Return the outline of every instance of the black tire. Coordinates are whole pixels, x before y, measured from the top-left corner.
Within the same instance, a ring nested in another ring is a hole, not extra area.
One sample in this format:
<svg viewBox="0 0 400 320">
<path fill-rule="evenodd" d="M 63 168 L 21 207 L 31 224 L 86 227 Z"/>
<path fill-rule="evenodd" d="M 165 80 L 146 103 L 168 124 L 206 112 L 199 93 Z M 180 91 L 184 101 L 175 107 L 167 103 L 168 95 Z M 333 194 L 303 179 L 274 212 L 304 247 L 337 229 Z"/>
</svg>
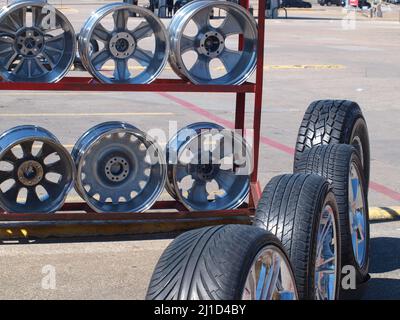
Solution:
<svg viewBox="0 0 400 320">
<path fill-rule="evenodd" d="M 146 300 L 237 300 L 241 299 L 247 277 L 254 260 L 260 250 L 266 246 L 272 245 L 280 250 L 289 264 L 289 260 L 279 240 L 273 235 L 261 229 L 243 225 L 225 225 L 197 229 L 181 234 L 169 245 L 160 258 L 152 275 L 146 296 Z"/>
<path fill-rule="evenodd" d="M 370 173 L 370 151 L 368 131 L 366 123 L 361 110 L 358 104 L 354 102 L 346 100 L 321 100 L 312 102 L 305 113 L 298 133 L 294 163 L 294 171 L 296 172 L 297 162 L 302 152 L 314 146 L 330 144 L 349 144 L 353 145 L 359 150 L 363 167 L 365 180 L 368 188 Z"/>
<path fill-rule="evenodd" d="M 351 265 L 355 267 L 358 284 L 365 282 L 369 277 L 368 273 L 369 261 L 369 239 L 368 206 L 366 188 L 364 177 L 362 173 L 362 167 L 358 152 L 353 146 L 341 144 L 342 145 L 333 145 L 314 147 L 304 152 L 298 161 L 296 169 L 298 173 L 314 173 L 322 176 L 328 179 L 332 184 L 338 205 L 340 226 L 342 255 L 342 265 Z M 361 264 L 358 263 L 354 254 L 350 230 L 351 226 L 349 215 L 349 190 L 349 178 L 351 163 L 358 173 L 359 171 L 362 200 L 364 204 L 365 222 L 365 250 Z"/>
<path fill-rule="evenodd" d="M 314 174 L 288 174 L 275 177 L 267 184 L 260 199 L 253 224 L 275 234 L 282 242 L 288 254 L 292 264 L 296 280 L 298 292 L 300 299 L 315 299 L 316 294 L 315 277 L 316 248 L 319 223 L 326 203 L 333 209 L 337 244 L 341 244 L 340 240 L 337 204 L 331 187 L 326 179 Z M 340 246 L 336 245 L 336 287 L 334 298 L 337 299 L 339 290 L 341 269 L 340 254 Z"/>
</svg>

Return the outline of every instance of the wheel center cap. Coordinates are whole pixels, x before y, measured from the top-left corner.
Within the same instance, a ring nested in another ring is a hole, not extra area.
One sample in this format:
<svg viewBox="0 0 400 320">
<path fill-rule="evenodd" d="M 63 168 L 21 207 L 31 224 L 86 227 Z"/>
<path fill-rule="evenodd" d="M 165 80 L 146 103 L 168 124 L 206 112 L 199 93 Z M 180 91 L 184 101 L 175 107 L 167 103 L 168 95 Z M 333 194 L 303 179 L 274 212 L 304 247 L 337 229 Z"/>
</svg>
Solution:
<svg viewBox="0 0 400 320">
<path fill-rule="evenodd" d="M 28 161 L 23 162 L 19 167 L 17 171 L 18 179 L 23 185 L 28 186 L 33 186 L 38 184 L 42 179 L 44 175 L 44 173 L 42 165 L 36 161 L 32 160 L 28 160 Z"/>
<path fill-rule="evenodd" d="M 16 49 L 18 53 L 26 57 L 32 57 L 36 56 L 41 53 L 44 46 L 44 39 L 43 35 L 41 31 L 35 28 L 26 28 L 19 32 L 16 37 Z"/>
<path fill-rule="evenodd" d="M 117 58 L 123 59 L 128 57 L 132 55 L 132 54 L 135 50 L 136 46 L 136 42 L 135 40 L 129 33 L 125 32 L 119 32 L 112 37 L 109 43 L 109 48 L 112 55 Z"/>
<path fill-rule="evenodd" d="M 200 53 L 201 53 L 211 58 L 215 58 L 216 57 L 221 53 L 225 46 L 225 40 L 223 36 L 217 32 L 215 31 L 211 31 L 204 34 L 200 41 Z"/>
<path fill-rule="evenodd" d="M 129 174 L 130 170 L 129 164 L 127 160 L 122 157 L 113 157 L 107 161 L 105 167 L 105 174 L 108 179 L 112 182 L 120 182 L 126 179 Z"/>
</svg>

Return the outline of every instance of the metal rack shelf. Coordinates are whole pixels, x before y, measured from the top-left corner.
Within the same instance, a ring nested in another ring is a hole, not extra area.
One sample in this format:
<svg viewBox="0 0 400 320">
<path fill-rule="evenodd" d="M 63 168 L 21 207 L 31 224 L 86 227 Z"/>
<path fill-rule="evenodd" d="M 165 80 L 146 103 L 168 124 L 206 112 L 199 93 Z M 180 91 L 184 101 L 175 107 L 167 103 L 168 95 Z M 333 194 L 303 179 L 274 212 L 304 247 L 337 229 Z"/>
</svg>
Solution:
<svg viewBox="0 0 400 320">
<path fill-rule="evenodd" d="M 123 233 L 147 233 L 181 231 L 201 226 L 225 223 L 250 223 L 255 208 L 261 195 L 261 191 L 258 179 L 258 170 L 263 81 L 265 8 L 265 1 L 258 1 L 258 36 L 256 78 L 254 83 L 247 82 L 241 85 L 196 85 L 177 79 L 157 79 L 153 83 L 133 85 L 127 84 L 102 84 L 90 77 L 73 77 L 69 76 L 56 83 L 20 83 L 0 82 L 0 90 L 26 90 L 43 91 L 102 92 L 162 92 L 227 93 L 236 94 L 235 117 L 235 129 L 245 130 L 246 94 L 254 94 L 253 125 L 254 134 L 253 141 L 253 170 L 251 177 L 249 201 L 238 209 L 201 212 L 189 212 L 178 201 L 158 201 L 147 213 L 108 213 L 104 214 L 94 213 L 84 202 L 66 203 L 59 212 L 52 214 L 28 214 L 0 213 L 0 239 L 9 238 L 34 237 L 46 237 L 54 235 L 65 235 L 66 226 L 76 231 L 68 233 L 72 235 L 113 234 L 112 228 L 102 232 L 100 227 L 105 221 L 110 222 L 127 223 Z M 247 9 L 249 8 L 249 0 L 240 0 L 240 4 Z M 240 38 L 239 47 L 243 44 Z M 27 224 L 32 222 L 37 224 Z"/>
</svg>

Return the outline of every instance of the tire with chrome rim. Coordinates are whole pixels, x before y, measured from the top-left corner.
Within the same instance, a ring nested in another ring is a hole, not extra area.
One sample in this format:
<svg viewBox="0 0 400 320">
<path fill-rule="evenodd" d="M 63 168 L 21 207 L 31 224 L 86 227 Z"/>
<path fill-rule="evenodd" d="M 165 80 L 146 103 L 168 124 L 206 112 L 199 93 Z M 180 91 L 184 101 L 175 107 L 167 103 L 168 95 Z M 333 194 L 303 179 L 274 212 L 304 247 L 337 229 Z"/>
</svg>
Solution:
<svg viewBox="0 0 400 320">
<path fill-rule="evenodd" d="M 15 1 L 4 7 L 0 12 L 0 75 L 5 81 L 20 82 L 42 82 L 49 83 L 59 81 L 69 70 L 74 60 L 76 49 L 75 33 L 71 24 L 63 14 L 45 1 L 43 0 L 29 0 L 25 1 Z"/>
<path fill-rule="evenodd" d="M 325 178 L 312 174 L 287 174 L 275 177 L 267 184 L 260 199 L 253 224 L 276 235 L 287 251 L 293 267 L 300 299 L 334 300 L 338 298 L 341 274 L 341 254 L 338 210 L 335 197 L 332 188 Z"/>
<path fill-rule="evenodd" d="M 197 211 L 219 210 L 236 208 L 244 202 L 249 192 L 249 177 L 252 167 L 250 148 L 242 136 L 213 123 L 199 122 L 187 126 L 178 131 L 176 135 L 168 142 L 167 149 L 168 177 L 166 187 L 167 191 L 190 210 Z"/>
<path fill-rule="evenodd" d="M 328 179 L 332 182 L 333 189 L 336 197 L 339 211 L 342 255 L 342 266 L 350 265 L 355 267 L 358 283 L 362 283 L 368 279 L 369 254 L 369 240 L 370 236 L 369 227 L 367 192 L 361 162 L 358 151 L 353 147 L 349 145 L 330 145 L 311 148 L 305 152 L 298 161 L 297 172 L 302 173 L 313 173 L 318 174 Z"/>
<path fill-rule="evenodd" d="M 151 300 L 274 300 L 294 300 L 298 298 L 294 275 L 287 255 L 281 244 L 275 236 L 261 229 L 243 225 L 224 225 L 197 229 L 184 233 L 178 237 L 169 245 L 160 258 L 153 273 L 147 292 L 146 299 Z"/>
<path fill-rule="evenodd" d="M 52 133 L 40 127 L 29 125 L 25 125 L 12 128 L 0 135 L 0 207 L 7 212 L 26 213 L 47 213 L 56 211 L 61 208 L 69 191 L 73 187 L 74 175 L 74 167 L 72 159 L 69 153 Z"/>
<path fill-rule="evenodd" d="M 305 113 L 299 129 L 296 145 L 296 150 L 294 162 L 294 171 L 296 171 L 297 164 L 302 152 L 315 146 L 330 144 L 347 144 L 352 145 L 359 151 L 361 162 L 363 166 L 364 178 L 368 189 L 370 170 L 370 151 L 368 129 L 360 107 L 357 103 L 347 100 L 319 100 L 311 103 Z"/>
<path fill-rule="evenodd" d="M 92 209 L 98 212 L 142 212 L 150 208 L 159 197 L 164 188 L 166 176 L 166 164 L 160 147 L 148 136 L 144 132 L 129 124 L 121 122 L 106 122 L 95 126 L 84 133 L 74 146 L 72 154 L 76 167 L 76 190 Z"/>
<path fill-rule="evenodd" d="M 191 2 L 181 8 L 173 17 L 168 29 L 170 36 L 171 49 L 169 61 L 174 71 L 182 78 L 197 84 L 241 84 L 249 78 L 255 69 L 257 57 L 257 25 L 253 17 L 240 5 L 228 1 L 203 0 Z M 221 63 L 222 72 L 213 75 L 210 69 L 210 64 L 214 60 Z M 210 20 L 213 11 L 225 12 L 223 18 Z M 243 36 L 243 47 L 238 51 L 238 34 Z M 193 52 L 196 56 L 194 64 L 190 56 Z M 236 41 L 236 46 L 231 48 L 231 44 Z M 192 30 L 197 30 L 194 35 Z M 193 23 L 193 27 L 187 26 Z M 190 51 L 190 55 L 184 55 Z"/>
<path fill-rule="evenodd" d="M 80 32 L 78 41 L 80 58 L 86 70 L 103 83 L 119 83 L 140 84 L 152 82 L 162 71 L 167 61 L 169 49 L 169 41 L 166 29 L 161 21 L 150 11 L 138 6 L 121 3 L 111 3 L 100 8 L 93 13 L 85 23 Z M 111 70 L 105 70 L 107 61 L 112 63 Z M 99 50 L 92 50 L 95 42 Z"/>
</svg>

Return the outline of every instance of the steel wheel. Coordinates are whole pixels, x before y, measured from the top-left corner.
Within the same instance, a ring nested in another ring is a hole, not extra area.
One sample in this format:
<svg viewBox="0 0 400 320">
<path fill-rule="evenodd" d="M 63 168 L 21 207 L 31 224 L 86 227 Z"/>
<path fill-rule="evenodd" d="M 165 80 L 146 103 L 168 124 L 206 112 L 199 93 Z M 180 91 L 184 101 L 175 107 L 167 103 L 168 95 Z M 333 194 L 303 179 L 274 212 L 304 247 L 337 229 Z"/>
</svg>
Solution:
<svg viewBox="0 0 400 320">
<path fill-rule="evenodd" d="M 352 242 L 352 247 L 355 259 L 359 267 L 362 268 L 364 266 L 366 258 L 366 228 L 367 220 L 366 218 L 363 189 L 361 184 L 360 173 L 354 163 L 351 163 L 350 167 L 349 178 L 349 189 L 348 193 L 349 195 L 349 213 L 350 231 Z"/>
<path fill-rule="evenodd" d="M 77 168 L 76 187 L 77 191 L 93 210 L 97 212 L 142 212 L 151 207 L 162 192 L 165 184 L 166 174 L 166 167 L 160 147 L 142 132 L 133 126 L 122 122 L 105 122 L 90 129 L 77 141 L 72 153 Z"/>
<path fill-rule="evenodd" d="M 216 124 L 204 122 L 190 125 L 180 130 L 175 137 L 171 139 L 167 147 L 168 169 L 167 191 L 174 197 L 180 200 L 189 210 L 216 210 L 236 208 L 245 201 L 249 191 L 249 175 L 251 171 L 251 157 L 249 148 L 242 137 Z"/>
<path fill-rule="evenodd" d="M 316 299 L 321 300 L 334 300 L 336 296 L 336 278 L 338 265 L 337 264 L 337 247 L 338 245 L 336 232 L 334 214 L 332 207 L 328 204 L 326 204 L 322 213 L 318 228 L 316 253 L 315 268 L 315 285 Z"/>
<path fill-rule="evenodd" d="M 263 248 L 258 254 L 254 260 L 247 276 L 242 298 L 244 300 L 296 300 L 298 299 L 294 275 L 290 266 L 290 264 L 284 253 L 277 247 L 270 245 Z"/>
<path fill-rule="evenodd" d="M 16 1 L 5 7 L 0 12 L 0 74 L 3 79 L 7 81 L 20 82 L 55 82 L 61 79 L 69 70 L 74 60 L 76 48 L 75 34 L 72 26 L 65 16 L 45 1 L 31 1 Z M 56 16 L 52 19 L 53 11 Z M 52 27 L 53 19 L 55 25 Z"/>
<path fill-rule="evenodd" d="M 120 3 L 112 3 L 99 8 L 85 23 L 79 35 L 79 53 L 86 70 L 100 81 L 106 83 L 150 83 L 160 74 L 166 64 L 169 48 L 169 43 L 166 29 L 160 20 L 150 11 L 137 6 Z M 114 64 L 112 74 L 103 69 L 108 61 Z M 98 43 L 99 51 L 93 50 L 93 42 Z M 151 50 L 144 49 L 143 45 L 155 47 Z M 138 22 L 133 27 L 130 23 Z"/>
<path fill-rule="evenodd" d="M 16 127 L 5 132 L 0 137 L 0 207 L 9 212 L 20 212 L 24 213 L 33 212 L 53 212 L 59 209 L 64 202 L 67 195 L 73 184 L 74 170 L 72 159 L 69 153 L 51 133 L 44 129 L 36 126 L 25 125 Z"/>
<path fill-rule="evenodd" d="M 184 6 L 174 15 L 169 26 L 171 49 L 169 60 L 172 68 L 179 76 L 196 84 L 241 84 L 249 78 L 256 66 L 257 32 L 257 25 L 253 17 L 241 6 L 231 2 L 207 0 L 203 1 L 194 1 Z M 227 14 L 220 24 L 216 25 L 217 20 L 210 21 L 210 16 L 213 11 L 221 10 Z M 243 49 L 238 52 L 237 45 L 230 48 L 232 36 L 243 35 Z M 222 71 L 215 75 L 210 69 L 210 63 L 214 64 L 214 60 L 220 63 Z M 190 52 L 196 55 L 194 64 L 190 65 L 190 60 L 185 58 L 185 53 Z M 196 35 L 189 32 L 188 24 L 193 22 L 197 29 Z"/>
</svg>

